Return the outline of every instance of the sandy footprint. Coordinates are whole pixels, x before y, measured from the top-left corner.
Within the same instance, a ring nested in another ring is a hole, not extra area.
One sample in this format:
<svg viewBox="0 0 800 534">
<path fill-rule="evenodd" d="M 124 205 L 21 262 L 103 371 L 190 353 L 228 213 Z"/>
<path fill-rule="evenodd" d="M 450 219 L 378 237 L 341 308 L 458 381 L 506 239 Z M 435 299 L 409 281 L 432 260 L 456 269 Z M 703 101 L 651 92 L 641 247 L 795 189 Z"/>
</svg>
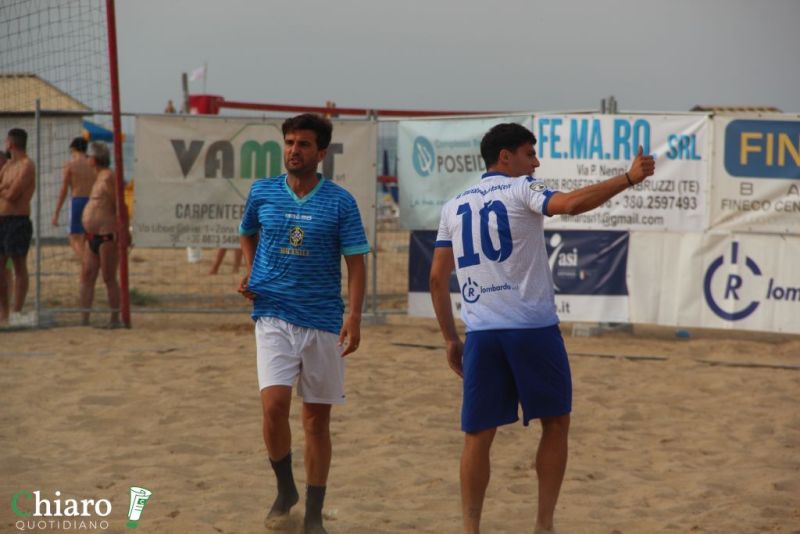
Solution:
<svg viewBox="0 0 800 534">
<path fill-rule="evenodd" d="M 129 400 L 122 396 L 93 395 L 87 395 L 79 399 L 78 403 L 85 404 L 110 405 L 115 406 L 125 404 Z"/>
<path fill-rule="evenodd" d="M 302 521 L 299 515 L 291 513 L 287 515 L 278 517 L 265 517 L 264 522 L 264 526 L 269 530 L 274 531 L 298 533 L 302 531 Z"/>
</svg>

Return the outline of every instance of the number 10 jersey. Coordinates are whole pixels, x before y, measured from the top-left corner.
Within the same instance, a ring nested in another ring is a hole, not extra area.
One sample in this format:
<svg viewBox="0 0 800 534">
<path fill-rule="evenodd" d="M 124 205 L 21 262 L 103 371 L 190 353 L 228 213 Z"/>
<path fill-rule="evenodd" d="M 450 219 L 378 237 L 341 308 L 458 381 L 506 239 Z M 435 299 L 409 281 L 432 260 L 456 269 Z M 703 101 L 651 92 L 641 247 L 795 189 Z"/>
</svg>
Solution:
<svg viewBox="0 0 800 534">
<path fill-rule="evenodd" d="M 530 176 L 510 177 L 500 173 L 485 173 L 479 184 L 469 188 L 443 205 L 435 247 L 452 247 L 462 302 L 461 315 L 468 332 L 473 331 L 548 327 L 558 323 L 552 279 L 545 244 L 543 222 L 549 200 L 554 193 L 544 183 Z"/>
</svg>

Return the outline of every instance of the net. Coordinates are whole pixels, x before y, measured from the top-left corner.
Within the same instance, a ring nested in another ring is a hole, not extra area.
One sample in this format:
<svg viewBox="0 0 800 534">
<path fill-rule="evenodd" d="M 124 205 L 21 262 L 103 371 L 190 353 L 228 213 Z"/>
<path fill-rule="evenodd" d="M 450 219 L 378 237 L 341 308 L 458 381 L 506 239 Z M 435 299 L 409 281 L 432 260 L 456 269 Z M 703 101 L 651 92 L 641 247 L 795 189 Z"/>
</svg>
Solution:
<svg viewBox="0 0 800 534">
<path fill-rule="evenodd" d="M 80 263 L 68 245 L 70 203 L 68 198 L 55 225 L 51 224 L 63 178 L 63 165 L 70 156 L 69 145 L 74 137 L 87 136 L 92 124 L 110 128 L 110 97 L 105 4 L 102 0 L 62 0 L 55 2 L 44 0 L 6 0 L 0 4 L 0 93 L 0 131 L 3 137 L 10 128 L 24 128 L 28 134 L 28 155 L 37 165 L 37 191 L 32 202 L 32 215 L 35 239 L 28 254 L 30 289 L 23 313 L 15 319 L 24 325 L 33 314 L 34 322 L 46 322 L 58 315 L 60 321 L 77 321 Z M 107 308 L 103 290 L 96 292 L 95 308 Z M 37 99 L 40 107 L 40 119 L 37 124 L 35 116 Z M 35 310 L 39 315 L 28 313 Z"/>
</svg>

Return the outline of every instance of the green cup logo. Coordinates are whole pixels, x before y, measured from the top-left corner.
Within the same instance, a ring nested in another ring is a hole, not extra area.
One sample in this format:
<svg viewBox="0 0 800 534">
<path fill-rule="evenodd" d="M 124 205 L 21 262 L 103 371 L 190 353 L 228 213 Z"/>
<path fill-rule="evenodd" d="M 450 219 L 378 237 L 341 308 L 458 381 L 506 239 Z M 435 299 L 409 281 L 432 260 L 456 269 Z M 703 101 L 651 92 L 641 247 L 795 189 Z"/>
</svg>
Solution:
<svg viewBox="0 0 800 534">
<path fill-rule="evenodd" d="M 127 526 L 129 528 L 136 528 L 144 507 L 148 500 L 152 494 L 151 490 L 139 487 L 130 487 L 130 502 Z"/>
</svg>

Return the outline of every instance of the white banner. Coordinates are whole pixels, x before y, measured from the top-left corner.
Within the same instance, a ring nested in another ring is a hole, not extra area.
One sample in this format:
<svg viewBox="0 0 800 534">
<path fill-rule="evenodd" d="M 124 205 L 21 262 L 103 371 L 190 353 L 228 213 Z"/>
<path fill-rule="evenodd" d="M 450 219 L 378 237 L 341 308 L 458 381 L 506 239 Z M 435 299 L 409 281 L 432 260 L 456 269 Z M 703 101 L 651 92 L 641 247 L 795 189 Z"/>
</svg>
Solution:
<svg viewBox="0 0 800 534">
<path fill-rule="evenodd" d="M 466 119 L 412 120 L 398 122 L 398 159 L 397 166 L 401 224 L 406 228 L 414 230 L 432 230 L 438 228 L 441 209 L 443 204 L 471 185 L 477 183 L 486 168 L 480 153 L 480 142 L 486 132 L 496 124 L 510 122 L 520 123 L 530 129 L 532 125 L 532 116 L 526 115 Z"/>
<path fill-rule="evenodd" d="M 711 199 L 711 227 L 729 230 L 800 235 L 800 115 L 771 115 L 770 118 L 717 116 L 713 119 L 715 142 L 715 153 L 713 171 L 713 185 Z"/>
<path fill-rule="evenodd" d="M 136 156 L 134 242 L 139 246 L 162 247 L 238 247 L 239 240 L 238 229 L 247 196 L 254 179 L 283 174 L 283 138 L 281 130 L 282 119 L 223 118 L 222 117 L 179 116 L 139 116 L 136 122 Z M 334 121 L 333 137 L 326 160 L 320 165 L 320 172 L 348 190 L 356 198 L 370 243 L 374 226 L 377 137 L 376 123 L 372 121 Z"/>
<path fill-rule="evenodd" d="M 628 232 L 596 231 L 547 231 L 545 235 L 547 259 L 551 272 L 557 312 L 562 321 L 629 322 L 626 282 L 626 260 L 628 253 Z M 409 248 L 409 316 L 435 317 L 428 282 L 434 248 L 436 231 L 414 231 L 411 236 Z M 458 281 L 453 273 L 450 280 L 451 298 L 455 316 L 459 318 L 463 294 L 458 291 Z M 468 288 L 465 284 L 460 288 L 462 292 Z"/>
<path fill-rule="evenodd" d="M 628 296 L 604 296 L 600 297 L 588 295 L 556 295 L 555 300 L 558 314 L 560 321 L 573 322 L 628 322 Z M 435 318 L 435 312 L 433 307 L 430 292 L 411 292 L 408 296 L 408 316 Z M 451 300 L 454 318 L 461 319 L 461 293 L 451 293 Z"/>
<path fill-rule="evenodd" d="M 631 233 L 628 260 L 628 285 L 631 322 L 676 326 L 779 332 L 800 334 L 800 271 L 796 267 L 800 262 L 800 237 L 736 234 L 729 235 Z"/>
<path fill-rule="evenodd" d="M 640 144 L 646 154 L 653 154 L 656 158 L 656 172 L 654 176 L 618 195 L 593 211 L 575 216 L 561 216 L 546 220 L 546 229 L 612 229 L 672 231 L 698 231 L 708 227 L 707 197 L 710 171 L 710 119 L 700 115 L 582 115 L 537 115 L 534 119 L 534 132 L 537 137 L 536 149 L 541 166 L 534 174 L 553 189 L 566 192 L 603 181 L 626 172 Z"/>
</svg>

